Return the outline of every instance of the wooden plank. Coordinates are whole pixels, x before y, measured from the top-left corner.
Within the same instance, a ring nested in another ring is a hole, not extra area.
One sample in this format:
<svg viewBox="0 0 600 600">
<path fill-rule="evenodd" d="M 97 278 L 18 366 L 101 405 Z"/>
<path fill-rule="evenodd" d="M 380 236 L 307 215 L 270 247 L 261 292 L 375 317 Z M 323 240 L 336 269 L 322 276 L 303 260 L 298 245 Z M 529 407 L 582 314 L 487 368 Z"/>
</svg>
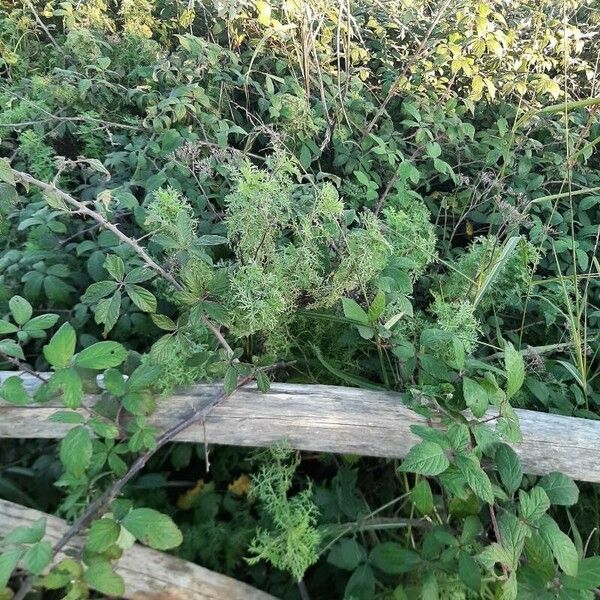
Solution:
<svg viewBox="0 0 600 600">
<path fill-rule="evenodd" d="M 247 446 L 267 446 L 283 439 L 296 449 L 397 458 L 402 458 L 419 439 L 409 430 L 412 425 L 425 423 L 424 419 L 403 405 L 398 394 L 332 386 L 287 384 L 274 383 L 266 395 L 249 386 L 239 391 L 215 408 L 206 422 L 206 442 Z M 521 458 L 525 472 L 536 475 L 560 470 L 578 481 L 600 482 L 600 421 L 589 420 L 518 409 L 524 441 L 513 446 Z M 59 438 L 65 435 L 71 425 L 48 422 L 48 418 L 57 410 L 58 404 L 17 407 L 0 403 L 0 438 Z M 150 421 L 162 431 L 179 421 L 191 408 L 207 401 L 215 392 L 216 386 L 200 385 L 188 390 L 178 391 L 167 399 L 162 399 Z M 182 441 L 204 442 L 203 425 L 192 425 L 175 439 Z M 39 383 L 32 376 L 23 375 L 27 388 L 34 389 Z M 92 404 L 95 400 L 90 396 L 85 402 Z M 0 378 L 8 376 L 6 372 L 0 374 Z"/>
<path fill-rule="evenodd" d="M 125 598 L 147 597 L 146 592 L 159 593 L 165 598 L 179 598 L 187 600 L 276 600 L 272 596 L 246 584 L 170 555 L 137 544 L 123 554 L 115 564 L 117 572 L 123 577 L 125 585 Z M 0 499 L 0 536 L 18 526 L 31 524 L 42 517 L 47 518 L 47 523 L 45 540 L 55 543 L 69 526 L 65 521 L 54 516 L 7 501 Z M 79 550 L 82 544 L 81 538 L 75 538 L 65 549 L 67 553 Z M 59 554 L 58 559 L 63 558 L 66 554 Z"/>
</svg>

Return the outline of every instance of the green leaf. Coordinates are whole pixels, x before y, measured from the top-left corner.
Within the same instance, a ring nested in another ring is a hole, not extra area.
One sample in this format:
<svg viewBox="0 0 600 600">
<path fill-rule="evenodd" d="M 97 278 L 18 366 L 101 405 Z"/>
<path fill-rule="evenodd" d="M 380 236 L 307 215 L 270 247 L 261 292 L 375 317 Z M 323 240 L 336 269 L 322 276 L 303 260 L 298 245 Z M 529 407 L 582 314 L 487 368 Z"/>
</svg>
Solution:
<svg viewBox="0 0 600 600">
<path fill-rule="evenodd" d="M 575 483 L 567 476 L 559 472 L 554 472 L 542 477 L 538 483 L 545 491 L 551 503 L 555 505 L 566 506 L 570 506 L 576 504 L 579 498 L 579 491 Z"/>
<path fill-rule="evenodd" d="M 48 419 L 49 421 L 70 424 L 81 424 L 85 423 L 85 418 L 80 413 L 73 411 L 57 411 L 52 414 Z"/>
<path fill-rule="evenodd" d="M 141 508 L 133 510 L 124 517 L 122 524 L 127 530 L 135 536 L 137 540 L 157 550 L 165 550 L 177 547 L 182 543 L 182 534 L 170 517 L 152 509 L 146 508 Z"/>
<path fill-rule="evenodd" d="M 105 280 L 93 283 L 88 287 L 81 298 L 82 302 L 90 304 L 94 304 L 103 298 L 113 293 L 118 287 L 118 285 L 115 281 Z"/>
<path fill-rule="evenodd" d="M 118 321 L 120 314 L 122 296 L 121 292 L 117 290 L 111 298 L 105 298 L 99 301 L 95 310 L 95 319 L 96 323 L 102 323 L 105 325 L 103 335 L 106 336 L 112 329 Z"/>
<path fill-rule="evenodd" d="M 268 375 L 263 371 L 258 371 L 256 374 L 256 378 L 257 388 L 263 393 L 269 392 L 270 387 L 270 381 Z"/>
<path fill-rule="evenodd" d="M 524 361 L 521 353 L 514 349 L 513 345 L 509 342 L 506 342 L 504 350 L 504 358 L 507 381 L 506 395 L 509 400 L 513 396 L 519 391 L 523 384 L 525 375 Z"/>
<path fill-rule="evenodd" d="M 156 366 L 147 364 L 143 364 L 136 368 L 127 381 L 127 386 L 130 391 L 139 390 L 150 387 L 162 374 L 162 369 Z"/>
<path fill-rule="evenodd" d="M 76 333 L 72 326 L 66 321 L 53 336 L 49 343 L 43 347 L 43 353 L 47 361 L 55 368 L 65 368 L 69 363 L 75 351 L 76 341 Z"/>
<path fill-rule="evenodd" d="M 481 584 L 481 574 L 479 566 L 469 554 L 462 549 L 459 553 L 459 558 L 458 571 L 461 581 L 472 590 L 478 593 L 480 592 Z"/>
<path fill-rule="evenodd" d="M 480 418 L 486 413 L 488 406 L 488 395 L 484 388 L 476 381 L 467 377 L 463 378 L 463 395 L 467 406 L 476 418 Z"/>
<path fill-rule="evenodd" d="M 84 426 L 77 426 L 69 431 L 61 443 L 60 448 L 60 459 L 67 472 L 75 476 L 82 476 L 90 465 L 93 451 L 92 442 L 89 432 Z"/>
<path fill-rule="evenodd" d="M 513 449 L 506 444 L 500 444 L 496 450 L 495 455 L 495 461 L 502 483 L 509 494 L 513 494 L 520 486 L 522 480 L 523 474 L 519 458 Z"/>
<path fill-rule="evenodd" d="M 80 407 L 83 397 L 83 383 L 79 375 L 75 369 L 71 368 L 57 370 L 51 377 L 49 383 L 49 389 L 55 394 L 59 394 L 62 401 L 65 407 L 74 409 Z"/>
<path fill-rule="evenodd" d="M 386 299 L 385 294 L 380 288 L 375 296 L 370 305 L 368 311 L 368 316 L 369 322 L 374 323 L 383 313 L 385 309 L 386 303 Z"/>
<path fill-rule="evenodd" d="M 231 366 L 227 368 L 225 373 L 223 387 L 224 385 L 224 390 L 226 394 L 230 394 L 234 391 L 237 384 L 237 370 Z"/>
<path fill-rule="evenodd" d="M 472 455 L 460 455 L 456 457 L 456 465 L 465 478 L 467 484 L 476 495 L 484 501 L 490 504 L 494 503 L 494 496 L 490 479 L 481 467 L 477 458 Z"/>
<path fill-rule="evenodd" d="M 345 317 L 359 323 L 363 325 L 369 325 L 369 319 L 367 313 L 359 306 L 357 302 L 352 299 L 347 298 L 343 298 L 342 301 L 343 310 Z"/>
<path fill-rule="evenodd" d="M 14 320 L 19 325 L 23 325 L 31 318 L 33 310 L 31 304 L 24 298 L 18 295 L 12 297 L 9 301 L 9 307 Z"/>
<path fill-rule="evenodd" d="M 0 590 L 3 590 L 7 585 L 12 573 L 17 566 L 25 551 L 24 549 L 18 548 L 3 551 L 0 555 Z"/>
<path fill-rule="evenodd" d="M 23 325 L 23 330 L 27 332 L 33 332 L 37 330 L 45 330 L 50 328 L 54 326 L 58 320 L 59 316 L 55 314 L 46 314 L 35 317 Z"/>
<path fill-rule="evenodd" d="M 431 513 L 434 507 L 432 491 L 428 481 L 425 479 L 421 479 L 411 490 L 410 494 L 412 502 L 420 513 L 425 515 Z"/>
<path fill-rule="evenodd" d="M 28 548 L 24 556 L 24 561 L 26 566 L 33 574 L 38 575 L 50 564 L 53 556 L 53 552 L 52 545 L 48 542 L 41 541 L 34 544 Z"/>
<path fill-rule="evenodd" d="M 358 567 L 358 565 L 364 561 L 366 557 L 365 549 L 353 539 L 343 538 L 333 545 L 327 557 L 327 562 L 343 570 L 352 571 Z"/>
<path fill-rule="evenodd" d="M 124 280 L 125 283 L 130 284 L 141 283 L 149 280 L 153 278 L 155 274 L 152 270 L 147 267 L 138 267 L 131 270 L 126 276 Z"/>
<path fill-rule="evenodd" d="M 502 512 L 497 518 L 499 532 L 502 545 L 509 554 L 511 558 L 510 565 L 511 569 L 516 569 L 522 554 L 525 541 L 530 531 L 529 527 L 520 520 L 514 514 L 507 512 Z"/>
<path fill-rule="evenodd" d="M 19 344 L 13 340 L 9 339 L 0 340 L 0 352 L 1 352 L 11 357 L 14 357 L 23 360 L 25 359 L 23 351 Z"/>
<path fill-rule="evenodd" d="M 363 564 L 356 568 L 348 580 L 345 588 L 343 597 L 349 599 L 363 599 L 368 600 L 374 598 L 375 584 L 375 578 L 371 567 L 367 564 Z"/>
<path fill-rule="evenodd" d="M 421 563 L 421 556 L 412 550 L 407 549 L 398 543 L 392 542 L 385 542 L 376 545 L 371 552 L 369 556 L 369 560 L 370 564 L 387 574 L 392 575 L 407 573 L 417 568 Z"/>
<path fill-rule="evenodd" d="M 120 597 L 124 595 L 125 589 L 123 578 L 115 572 L 112 566 L 108 561 L 100 560 L 93 562 L 84 573 L 83 577 L 90 587 L 104 595 Z"/>
<path fill-rule="evenodd" d="M 103 265 L 113 278 L 118 281 L 123 281 L 124 275 L 125 270 L 123 260 L 119 256 L 115 255 L 108 255 Z"/>
<path fill-rule="evenodd" d="M 157 308 L 157 301 L 155 297 L 151 292 L 140 286 L 133 284 L 128 284 L 124 287 L 126 292 L 134 304 L 144 312 L 154 313 Z"/>
<path fill-rule="evenodd" d="M 0 181 L 7 183 L 14 186 L 16 182 L 10 163 L 7 158 L 0 158 Z"/>
<path fill-rule="evenodd" d="M 543 541 L 549 546 L 558 564 L 565 574 L 573 577 L 577 577 L 578 567 L 578 555 L 574 544 L 570 538 L 562 532 L 554 520 L 547 515 L 543 515 L 538 525 L 538 532 Z"/>
<path fill-rule="evenodd" d="M 172 319 L 165 315 L 159 314 L 151 314 L 151 318 L 155 325 L 161 329 L 165 331 L 176 331 L 177 327 L 176 323 Z"/>
<path fill-rule="evenodd" d="M 122 374 L 117 370 L 113 368 L 109 368 L 104 374 L 103 381 L 105 387 L 110 394 L 119 397 L 124 395 L 127 389 L 127 384 Z"/>
<path fill-rule="evenodd" d="M 505 402 L 502 407 L 502 416 L 497 421 L 496 432 L 500 435 L 507 441 L 513 443 L 518 443 L 522 441 L 522 434 L 520 429 L 519 418 L 515 411 L 509 404 Z"/>
<path fill-rule="evenodd" d="M 432 476 L 440 474 L 447 469 L 450 464 L 441 446 L 433 442 L 428 441 L 424 441 L 412 447 L 401 465 L 401 470 Z"/>
<path fill-rule="evenodd" d="M 539 519 L 543 516 L 550 507 L 551 503 L 544 489 L 538 486 L 536 486 L 528 492 L 521 490 L 519 492 L 519 504 L 520 512 L 524 520 L 531 524 L 535 525 Z"/>
<path fill-rule="evenodd" d="M 11 531 L 2 539 L 5 544 L 32 544 L 41 541 L 45 533 L 46 525 L 46 518 L 42 517 L 29 526 L 20 526 Z"/>
<path fill-rule="evenodd" d="M 580 561 L 576 577 L 565 576 L 561 577 L 561 582 L 567 589 L 584 590 L 591 590 L 600 587 L 600 556 L 587 557 Z"/>
<path fill-rule="evenodd" d="M 93 344 L 81 351 L 75 358 L 74 363 L 76 366 L 98 370 L 102 370 L 120 365 L 125 359 L 127 355 L 127 351 L 120 343 L 111 341 L 104 341 Z"/>
<path fill-rule="evenodd" d="M 19 376 L 9 376 L 0 386 L 0 397 L 6 401 L 14 405 L 21 406 L 27 405 L 30 401 L 28 394 L 23 385 L 23 382 Z"/>
<path fill-rule="evenodd" d="M 18 331 L 18 327 L 8 321 L 1 319 L 0 320 L 0 335 L 10 334 Z"/>
<path fill-rule="evenodd" d="M 91 551 L 97 553 L 105 552 L 109 547 L 116 543 L 120 533 L 120 526 L 113 520 L 109 518 L 102 518 L 94 521 L 91 526 L 87 537 L 86 548 Z"/>
</svg>

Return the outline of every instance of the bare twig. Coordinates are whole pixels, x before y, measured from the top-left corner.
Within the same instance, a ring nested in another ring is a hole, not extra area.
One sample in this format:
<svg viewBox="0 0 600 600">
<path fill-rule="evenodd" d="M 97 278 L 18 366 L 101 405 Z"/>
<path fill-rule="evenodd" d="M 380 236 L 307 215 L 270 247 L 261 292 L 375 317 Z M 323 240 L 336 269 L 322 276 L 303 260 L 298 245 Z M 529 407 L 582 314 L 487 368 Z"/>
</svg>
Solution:
<svg viewBox="0 0 600 600">
<path fill-rule="evenodd" d="M 29 367 L 26 363 L 22 361 L 17 358 L 10 356 L 4 352 L 0 350 L 0 355 L 3 359 L 11 364 L 16 367 L 19 371 L 25 372 L 43 382 L 43 383 L 47 383 L 48 379 L 39 373 Z"/>
<path fill-rule="evenodd" d="M 147 265 L 164 279 L 173 285 L 178 291 L 182 291 L 184 288 L 177 280 L 150 257 L 144 249 L 137 242 L 121 232 L 118 228 L 99 213 L 91 209 L 84 203 L 78 200 L 58 187 L 35 178 L 27 173 L 22 172 L 12 169 L 13 175 L 19 180 L 24 183 L 33 185 L 45 191 L 56 195 L 67 204 L 76 209 L 78 213 L 85 215 L 92 219 L 106 229 L 110 231 L 121 241 L 131 247 L 134 251 Z"/>
<path fill-rule="evenodd" d="M 37 23 L 44 32 L 47 37 L 57 51 L 64 57 L 66 57 L 66 54 L 56 41 L 44 23 L 39 16 L 35 8 L 30 0 L 25 0 L 25 2 L 32 13 Z"/>
</svg>

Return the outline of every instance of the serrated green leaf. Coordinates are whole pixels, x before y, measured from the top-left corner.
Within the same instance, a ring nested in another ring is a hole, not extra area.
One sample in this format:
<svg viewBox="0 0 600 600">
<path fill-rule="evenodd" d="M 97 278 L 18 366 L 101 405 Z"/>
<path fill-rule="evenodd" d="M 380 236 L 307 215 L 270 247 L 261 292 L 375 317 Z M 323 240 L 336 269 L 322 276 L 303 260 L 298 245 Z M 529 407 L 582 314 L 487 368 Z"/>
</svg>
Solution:
<svg viewBox="0 0 600 600">
<path fill-rule="evenodd" d="M 23 385 L 23 382 L 19 376 L 9 376 L 0 386 L 0 397 L 11 404 L 19 406 L 27 405 L 30 401 L 29 396 Z"/>
<path fill-rule="evenodd" d="M 400 544 L 393 542 L 385 542 L 376 545 L 371 552 L 369 556 L 369 560 L 370 564 L 387 574 L 392 575 L 407 573 L 419 567 L 422 562 L 421 557 L 415 551 L 405 548 Z"/>
<path fill-rule="evenodd" d="M 464 477 L 469 487 L 479 498 L 488 503 L 492 504 L 494 501 L 494 495 L 490 479 L 481 467 L 477 458 L 473 455 L 460 455 L 456 457 L 456 465 Z"/>
<path fill-rule="evenodd" d="M 10 334 L 18 331 L 18 327 L 6 320 L 0 319 L 0 335 Z"/>
<path fill-rule="evenodd" d="M 81 298 L 82 302 L 90 304 L 94 304 L 98 302 L 103 298 L 111 294 L 118 288 L 118 284 L 114 281 L 104 280 L 90 284 Z"/>
<path fill-rule="evenodd" d="M 431 441 L 424 441 L 412 447 L 402 463 L 401 468 L 402 471 L 407 471 L 430 476 L 438 475 L 447 469 L 450 464 L 441 446 Z"/>
<path fill-rule="evenodd" d="M 522 480 L 523 474 L 519 458 L 513 449 L 506 444 L 500 444 L 496 450 L 495 455 L 495 461 L 502 483 L 509 494 L 513 494 L 520 486 Z"/>
<path fill-rule="evenodd" d="M 83 475 L 91 462 L 93 450 L 91 437 L 87 429 L 82 426 L 77 426 L 69 431 L 61 443 L 60 448 L 60 459 L 67 472 L 77 476 Z"/>
<path fill-rule="evenodd" d="M 176 331 L 177 327 L 176 323 L 172 319 L 165 315 L 159 314 L 151 314 L 151 318 L 155 325 L 161 329 L 165 331 Z"/>
<path fill-rule="evenodd" d="M 53 553 L 52 545 L 48 542 L 41 541 L 30 546 L 27 550 L 23 558 L 27 569 L 36 575 L 40 574 L 50 563 L 52 559 Z"/>
<path fill-rule="evenodd" d="M 111 341 L 102 341 L 94 344 L 84 349 L 76 355 L 74 362 L 75 366 L 98 370 L 102 370 L 120 365 L 125 359 L 127 355 L 127 351 L 120 343 Z"/>
<path fill-rule="evenodd" d="M 269 378 L 266 373 L 262 371 L 258 371 L 256 375 L 256 379 L 257 387 L 262 393 L 268 392 L 270 388 L 270 382 Z"/>
<path fill-rule="evenodd" d="M 51 377 L 49 381 L 49 388 L 53 394 L 58 394 L 65 407 L 74 409 L 80 407 L 83 397 L 83 383 L 79 375 L 75 369 L 71 368 L 57 370 Z"/>
<path fill-rule="evenodd" d="M 237 384 L 237 370 L 231 366 L 227 368 L 225 373 L 223 385 L 226 394 L 230 394 L 234 391 Z"/>
<path fill-rule="evenodd" d="M 561 582 L 566 588 L 576 590 L 591 590 L 600 587 L 600 556 L 593 556 L 580 560 L 577 575 L 576 577 L 564 575 L 561 578 Z"/>
<path fill-rule="evenodd" d="M 105 325 L 103 332 L 104 337 L 110 332 L 117 322 L 119 318 L 122 298 L 121 292 L 117 290 L 110 298 L 105 298 L 99 301 L 95 309 L 95 321 L 99 324 L 101 323 Z"/>
<path fill-rule="evenodd" d="M 110 596 L 120 597 L 124 595 L 125 589 L 123 578 L 115 572 L 111 564 L 107 561 L 94 561 L 85 571 L 83 577 L 90 587 L 103 594 Z"/>
<path fill-rule="evenodd" d="M 470 378 L 466 377 L 463 380 L 463 395 L 467 406 L 476 418 L 481 418 L 486 413 L 488 406 L 488 398 L 487 393 L 483 387 L 476 381 Z"/>
<path fill-rule="evenodd" d="M 554 520 L 547 515 L 543 515 L 538 524 L 538 533 L 543 541 L 549 546 L 557 562 L 564 573 L 572 577 L 577 577 L 579 559 L 575 546 L 571 539 L 564 533 L 560 529 Z"/>
<path fill-rule="evenodd" d="M 364 547 L 352 539 L 347 538 L 343 538 L 333 545 L 327 557 L 327 562 L 343 570 L 351 571 L 358 567 L 359 564 L 365 560 L 366 554 Z"/>
<path fill-rule="evenodd" d="M 9 300 L 9 307 L 14 321 L 19 325 L 23 325 L 31 318 L 33 311 L 31 304 L 23 297 L 16 295 Z"/>
<path fill-rule="evenodd" d="M 63 324 L 53 336 L 48 344 L 44 346 L 43 353 L 47 361 L 55 368 L 64 368 L 68 366 L 75 351 L 76 341 L 76 332 L 68 322 Z"/>
<path fill-rule="evenodd" d="M 507 381 L 506 395 L 508 399 L 512 398 L 520 389 L 523 385 L 525 374 L 525 369 L 522 354 L 516 350 L 510 342 L 506 342 L 504 350 L 504 358 Z"/>
<path fill-rule="evenodd" d="M 57 422 L 69 424 L 81 424 L 85 423 L 85 418 L 80 413 L 73 411 L 57 411 L 51 415 L 48 420 L 52 422 Z"/>
<path fill-rule="evenodd" d="M 19 344 L 13 340 L 9 339 L 0 340 L 0 352 L 1 352 L 11 357 L 17 358 L 23 360 L 25 359 L 23 351 Z"/>
<path fill-rule="evenodd" d="M 156 275 L 152 270 L 147 267 L 138 267 L 131 270 L 126 276 L 124 280 L 125 283 L 130 284 L 142 283 L 151 279 Z"/>
<path fill-rule="evenodd" d="M 7 183 L 14 186 L 16 182 L 13 172 L 8 159 L 4 158 L 0 158 L 0 181 Z"/>
<path fill-rule="evenodd" d="M 118 281 L 123 281 L 125 269 L 123 261 L 119 256 L 115 255 L 108 255 L 103 265 L 113 278 Z"/>
<path fill-rule="evenodd" d="M 24 331 L 31 332 L 38 330 L 45 330 L 50 328 L 54 326 L 58 320 L 58 315 L 54 314 L 46 314 L 35 317 L 24 324 L 23 329 Z"/>
<path fill-rule="evenodd" d="M 523 519 L 529 523 L 535 525 L 542 515 L 544 515 L 551 505 L 551 503 L 544 489 L 538 486 L 536 486 L 528 492 L 519 489 L 519 508 Z"/>
<path fill-rule="evenodd" d="M 135 536 L 137 540 L 157 550 L 165 550 L 177 547 L 182 543 L 182 534 L 170 517 L 155 510 L 147 508 L 141 508 L 133 510 L 124 517 L 122 524 L 129 532 Z"/>
<path fill-rule="evenodd" d="M 461 581 L 469 588 L 477 593 L 480 593 L 481 583 L 481 574 L 479 566 L 473 558 L 465 551 L 461 550 L 459 554 L 458 573 Z"/>
<path fill-rule="evenodd" d="M 127 385 L 124 377 L 119 371 L 113 368 L 110 368 L 104 372 L 103 382 L 104 386 L 108 392 L 114 396 L 120 397 L 120 396 L 124 395 L 127 389 Z"/>
<path fill-rule="evenodd" d="M 434 507 L 433 500 L 433 496 L 429 482 L 425 479 L 421 479 L 412 489 L 410 493 L 411 500 L 419 512 L 425 515 L 431 513 Z"/>
<path fill-rule="evenodd" d="M 120 527 L 112 518 L 102 518 L 94 521 L 91 526 L 87 537 L 86 548 L 91 551 L 97 553 L 105 552 L 109 547 L 115 544 L 120 534 Z"/>
<path fill-rule="evenodd" d="M 0 555 L 0 590 L 3 590 L 7 585 L 12 573 L 17 566 L 23 555 L 25 550 L 20 548 L 4 550 Z"/>
<path fill-rule="evenodd" d="M 46 525 L 46 518 L 42 517 L 29 526 L 20 526 L 10 531 L 3 539 L 4 544 L 32 544 L 41 541 L 45 533 Z"/>
<path fill-rule="evenodd" d="M 545 491 L 551 503 L 555 505 L 566 506 L 571 506 L 577 503 L 579 498 L 579 491 L 576 484 L 567 476 L 559 472 L 553 472 L 542 477 L 538 483 Z"/>
<path fill-rule="evenodd" d="M 157 301 L 155 297 L 151 292 L 140 286 L 133 284 L 126 284 L 125 290 L 129 297 L 136 306 L 145 312 L 154 313 L 157 307 Z"/>
<path fill-rule="evenodd" d="M 367 314 L 357 302 L 352 299 L 347 298 L 343 298 L 342 301 L 343 312 L 346 318 L 350 319 L 363 325 L 369 325 L 369 319 Z"/>
</svg>

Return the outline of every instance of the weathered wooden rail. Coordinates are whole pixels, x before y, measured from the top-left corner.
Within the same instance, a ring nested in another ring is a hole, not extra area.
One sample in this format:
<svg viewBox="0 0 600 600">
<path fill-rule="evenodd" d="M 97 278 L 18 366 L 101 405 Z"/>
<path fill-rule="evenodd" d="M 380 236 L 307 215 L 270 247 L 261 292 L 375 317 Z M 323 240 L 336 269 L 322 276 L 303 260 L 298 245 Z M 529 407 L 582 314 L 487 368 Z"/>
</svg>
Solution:
<svg viewBox="0 0 600 600">
<path fill-rule="evenodd" d="M 146 592 L 163 593 L 165 598 L 185 600 L 276 600 L 272 596 L 246 584 L 167 554 L 136 544 L 130 549 L 115 563 L 116 571 L 123 577 L 125 585 L 125 598 L 147 597 Z M 56 517 L 0 499 L 0 536 L 18 526 L 27 526 L 44 516 L 47 520 L 45 540 L 55 543 L 68 527 L 66 522 Z M 68 553 L 79 549 L 82 543 L 81 538 L 74 538 L 64 551 Z M 64 554 L 59 554 L 58 558 L 64 557 Z"/>
<path fill-rule="evenodd" d="M 285 384 L 274 383 L 268 393 L 261 393 L 251 386 L 240 390 L 217 406 L 208 417 L 205 427 L 194 424 L 177 436 L 178 441 L 255 446 L 266 446 L 283 439 L 296 449 L 386 457 L 403 457 L 419 439 L 409 430 L 412 425 L 425 423 L 424 419 L 403 405 L 398 394 L 332 386 Z M 589 420 L 518 409 L 524 441 L 513 446 L 521 458 L 524 471 L 533 474 L 543 474 L 558 470 L 579 481 L 600 482 L 600 421 Z M 19 407 L 0 402 L 0 438 L 61 438 L 72 425 L 50 422 L 48 417 L 61 408 L 59 403 Z M 216 386 L 200 385 L 188 390 L 182 390 L 159 402 L 158 408 L 149 420 L 162 431 L 180 421 L 190 409 L 208 401 L 216 391 Z M 27 387 L 33 390 L 40 382 L 26 373 L 23 378 Z M 15 373 L 0 372 L 0 380 Z M 95 397 L 87 397 L 85 402 L 92 405 Z"/>
</svg>

